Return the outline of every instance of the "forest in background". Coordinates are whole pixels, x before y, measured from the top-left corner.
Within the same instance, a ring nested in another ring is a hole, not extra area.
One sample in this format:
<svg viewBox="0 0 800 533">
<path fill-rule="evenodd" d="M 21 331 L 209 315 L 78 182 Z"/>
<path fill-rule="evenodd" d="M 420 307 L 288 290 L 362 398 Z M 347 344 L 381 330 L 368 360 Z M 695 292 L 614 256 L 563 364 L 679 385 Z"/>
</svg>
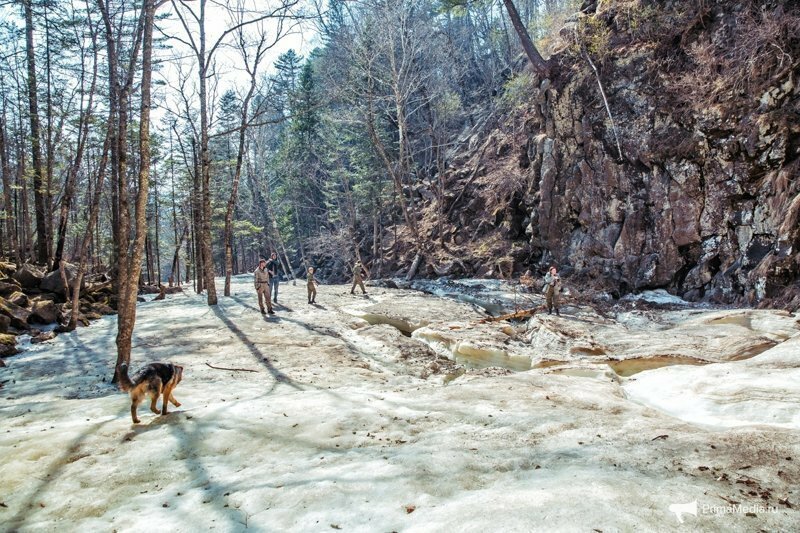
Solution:
<svg viewBox="0 0 800 533">
<path fill-rule="evenodd" d="M 361 258 L 383 276 L 395 273 L 380 267 L 383 257 L 392 254 L 398 225 L 420 240 L 416 223 L 420 187 L 442 196 L 441 178 L 463 131 L 482 122 L 495 107 L 512 107 L 525 88 L 513 85 L 524 65 L 521 47 L 502 2 L 332 2 L 317 4 L 292 1 L 252 4 L 245 2 L 160 2 L 155 13 L 152 68 L 155 123 L 151 124 L 149 185 L 144 210 L 146 231 L 142 269 L 144 283 L 192 281 L 199 292 L 214 284 L 213 275 L 251 271 L 258 258 L 276 249 L 290 277 L 313 263 L 325 279 L 343 279 L 352 260 Z M 142 2 L 32 2 L 9 3 L 0 36 L 5 52 L 1 58 L 3 187 L 2 256 L 17 263 L 34 262 L 54 270 L 62 259 L 78 264 L 83 247 L 91 271 L 115 270 L 122 244 L 132 241 L 133 228 L 120 235 L 127 209 L 133 219 L 141 159 L 136 139 L 140 125 Z M 516 2 L 529 31 L 544 42 L 576 6 L 576 1 Z M 290 48 L 270 64 L 264 59 L 290 35 L 302 30 L 318 44 L 304 56 Z"/>
</svg>

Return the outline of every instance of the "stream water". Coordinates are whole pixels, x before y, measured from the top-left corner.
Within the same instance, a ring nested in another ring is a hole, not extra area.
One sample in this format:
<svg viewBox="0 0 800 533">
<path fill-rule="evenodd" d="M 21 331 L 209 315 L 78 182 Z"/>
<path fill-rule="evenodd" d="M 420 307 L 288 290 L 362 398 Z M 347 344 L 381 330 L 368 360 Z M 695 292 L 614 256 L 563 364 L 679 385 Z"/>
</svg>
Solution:
<svg viewBox="0 0 800 533">
<path fill-rule="evenodd" d="M 529 293 L 521 291 L 519 285 L 496 279 L 456 279 L 440 278 L 436 280 L 415 280 L 410 283 L 394 280 L 398 286 L 406 286 L 411 289 L 442 297 L 461 301 L 478 307 L 491 316 L 497 316 L 533 306 L 534 302 Z"/>
<path fill-rule="evenodd" d="M 436 280 L 415 280 L 409 283 L 398 279 L 392 280 L 397 287 L 420 291 L 428 294 L 472 304 L 492 317 L 534 307 L 542 301 L 533 298 L 531 293 L 522 291 L 520 285 L 494 279 L 456 279 L 440 278 Z M 596 363 L 607 365 L 620 377 L 626 378 L 643 371 L 655 369 L 671 365 L 701 365 L 707 362 L 689 357 L 657 356 L 659 357 L 596 361 Z M 486 357 L 485 353 L 472 357 L 462 351 L 453 354 L 455 360 L 469 368 L 480 368 L 488 366 L 499 366 L 515 371 L 524 371 L 530 369 L 517 360 L 504 363 L 503 357 Z M 664 291 L 649 291 L 643 294 L 629 297 L 628 300 L 642 300 L 654 303 L 675 305 L 688 303 L 668 294 Z M 562 361 L 545 361 L 534 365 L 535 369 L 570 364 Z M 403 335 L 410 335 L 409 331 L 403 331 Z"/>
</svg>

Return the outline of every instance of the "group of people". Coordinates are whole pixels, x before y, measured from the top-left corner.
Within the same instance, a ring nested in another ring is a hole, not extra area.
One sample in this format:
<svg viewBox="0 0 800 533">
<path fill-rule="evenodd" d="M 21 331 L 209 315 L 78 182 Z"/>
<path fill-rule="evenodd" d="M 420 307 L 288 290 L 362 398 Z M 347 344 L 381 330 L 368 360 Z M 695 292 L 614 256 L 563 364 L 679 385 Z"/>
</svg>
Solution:
<svg viewBox="0 0 800 533">
<path fill-rule="evenodd" d="M 268 260 L 261 258 L 259 264 L 254 273 L 254 283 L 258 298 L 261 314 L 275 314 L 272 303 L 278 303 L 278 295 L 280 264 L 277 253 L 273 252 Z M 558 301 L 558 296 L 562 289 L 561 280 L 558 274 L 556 266 L 551 266 L 545 276 L 543 291 L 545 295 L 547 308 L 549 315 L 555 310 L 556 315 L 560 316 Z M 353 278 L 351 290 L 351 294 L 355 294 L 356 287 L 360 287 L 362 294 L 367 295 L 364 280 L 368 274 L 361 261 L 356 261 L 352 269 Z M 307 267 L 307 282 L 308 304 L 315 304 L 316 300 L 318 281 L 315 275 L 315 267 Z"/>
<path fill-rule="evenodd" d="M 261 314 L 275 314 L 272 303 L 277 303 L 279 280 L 280 264 L 276 252 L 272 252 L 269 260 L 261 258 L 258 266 L 254 272 L 254 284 L 258 299 Z M 367 276 L 367 272 L 360 260 L 355 262 L 352 270 L 353 278 L 351 294 L 355 294 L 355 288 L 359 286 L 363 295 L 367 294 L 364 284 L 364 280 Z M 315 276 L 315 267 L 307 267 L 307 282 L 308 304 L 315 304 L 316 300 L 318 281 Z"/>
</svg>

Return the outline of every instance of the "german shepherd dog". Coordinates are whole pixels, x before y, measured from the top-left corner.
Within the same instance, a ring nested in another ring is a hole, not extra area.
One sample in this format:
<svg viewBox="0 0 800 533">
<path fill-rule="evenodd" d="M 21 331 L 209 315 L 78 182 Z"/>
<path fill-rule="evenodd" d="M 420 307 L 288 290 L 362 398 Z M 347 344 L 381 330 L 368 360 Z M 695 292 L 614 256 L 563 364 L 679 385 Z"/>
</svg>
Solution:
<svg viewBox="0 0 800 533">
<path fill-rule="evenodd" d="M 122 390 L 130 393 L 131 401 L 131 414 L 133 423 L 139 423 L 140 421 L 137 415 L 137 408 L 146 395 L 150 395 L 151 399 L 150 410 L 156 414 L 167 415 L 168 401 L 177 407 L 181 405 L 172 394 L 173 390 L 182 380 L 183 366 L 161 363 L 151 363 L 140 370 L 132 380 L 128 374 L 128 365 L 124 363 L 119 366 L 119 385 Z M 163 395 L 161 412 L 156 408 L 158 397 Z"/>
</svg>

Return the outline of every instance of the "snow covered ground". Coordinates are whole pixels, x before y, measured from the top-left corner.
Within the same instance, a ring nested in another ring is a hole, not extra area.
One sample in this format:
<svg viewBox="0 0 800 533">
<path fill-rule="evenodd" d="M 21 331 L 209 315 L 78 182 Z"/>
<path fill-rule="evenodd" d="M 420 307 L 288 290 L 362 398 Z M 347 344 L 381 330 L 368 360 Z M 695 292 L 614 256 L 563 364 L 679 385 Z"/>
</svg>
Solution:
<svg viewBox="0 0 800 533">
<path fill-rule="evenodd" d="M 315 531 L 797 531 L 800 527 L 800 429 L 797 416 L 800 359 L 796 318 L 775 312 L 720 312 L 710 315 L 679 311 L 649 327 L 643 314 L 623 325 L 575 313 L 562 317 L 535 317 L 521 332 L 506 323 L 475 325 L 482 314 L 468 304 L 407 291 L 371 288 L 367 297 L 349 295 L 349 286 L 320 286 L 317 307 L 306 304 L 305 286 L 282 285 L 276 317 L 261 317 L 248 276 L 234 278 L 233 295 L 212 309 L 191 292 L 139 305 L 132 367 L 156 360 L 185 365 L 184 380 L 174 393 L 182 405 L 163 418 L 140 407 L 141 424 L 131 424 L 128 397 L 107 383 L 115 357 L 116 317 L 109 317 L 9 358 L 0 375 L 0 530 Z M 489 351 L 509 342 L 532 361 L 575 357 L 565 372 L 546 365 L 519 373 L 499 368 L 465 368 L 444 357 L 448 352 L 419 338 L 425 330 L 466 336 L 473 325 Z M 713 349 L 718 364 L 664 367 L 625 378 L 586 358 L 627 357 L 637 341 L 648 358 L 665 355 L 655 345 L 685 334 L 685 351 Z M 683 525 L 669 506 L 697 502 L 697 516 L 682 514 Z M 731 362 L 738 338 L 755 357 Z M 636 340 L 612 341 L 628 334 L 637 322 Z M 745 342 L 748 335 L 760 338 L 758 350 Z M 214 369 L 206 365 L 253 370 L 249 372 Z"/>
</svg>

